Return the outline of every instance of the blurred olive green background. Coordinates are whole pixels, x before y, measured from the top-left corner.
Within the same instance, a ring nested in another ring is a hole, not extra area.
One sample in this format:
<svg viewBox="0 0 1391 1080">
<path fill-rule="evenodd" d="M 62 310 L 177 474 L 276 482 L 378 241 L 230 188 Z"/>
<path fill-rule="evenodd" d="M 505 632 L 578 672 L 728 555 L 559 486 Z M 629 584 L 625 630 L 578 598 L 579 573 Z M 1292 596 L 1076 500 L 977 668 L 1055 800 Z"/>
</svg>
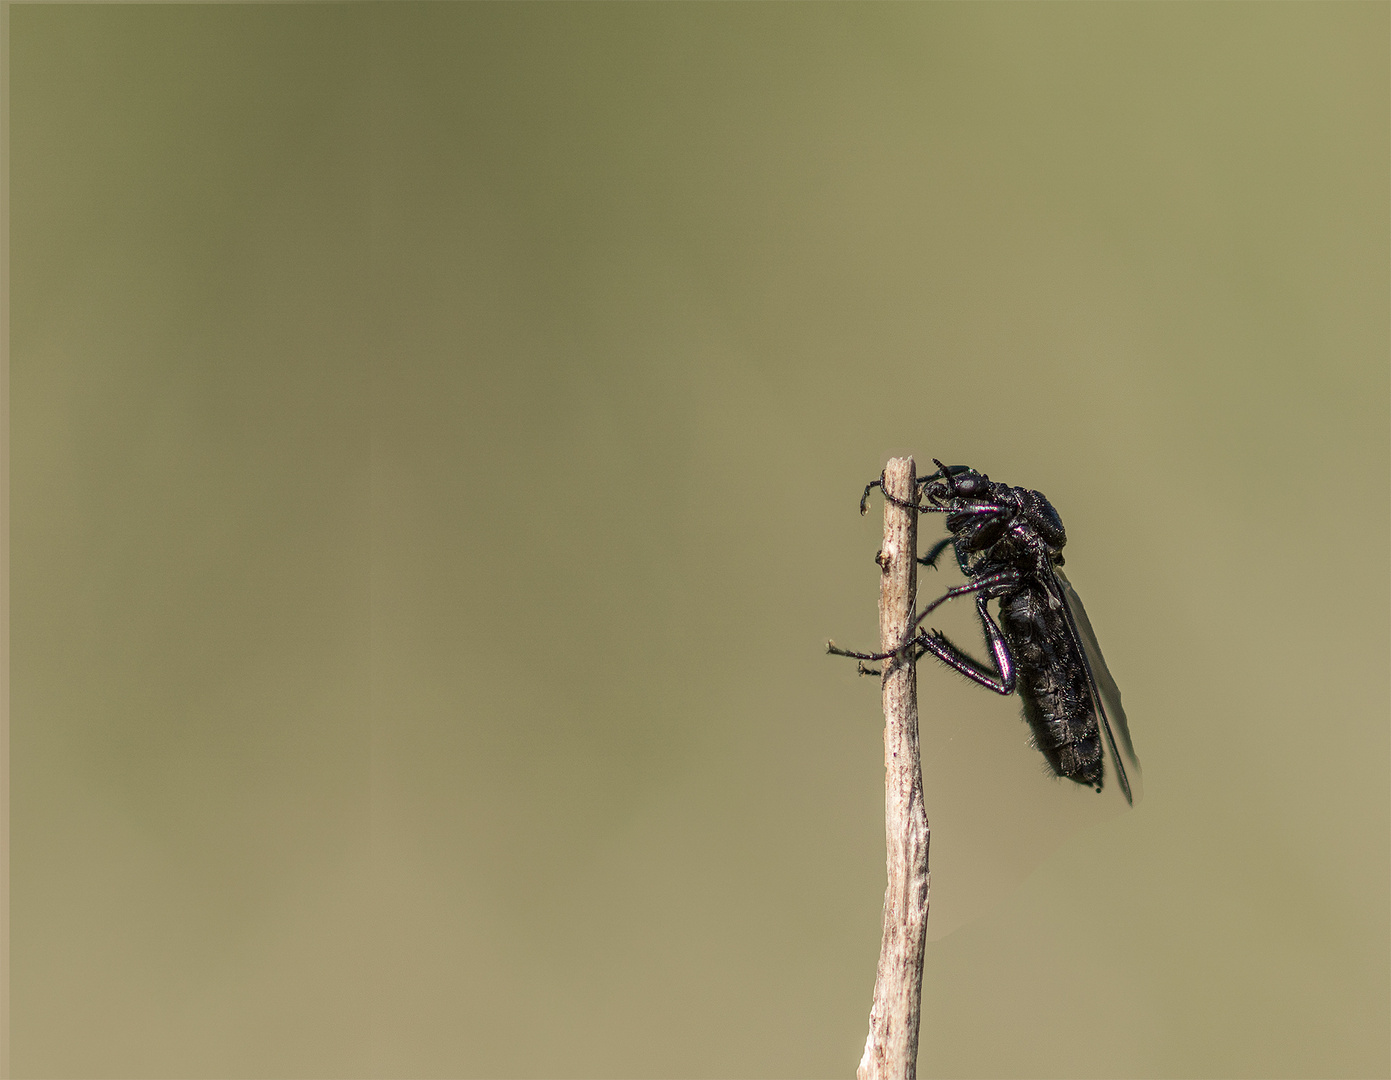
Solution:
<svg viewBox="0 0 1391 1080">
<path fill-rule="evenodd" d="M 858 492 L 893 453 L 962 462 L 1050 495 L 1069 527 L 1069 566 L 1126 696 L 1147 791 L 1136 811 L 1041 842 L 1038 770 L 1016 707 L 936 667 L 920 672 L 934 857 L 982 866 L 1012 844 L 1044 860 L 1023 885 L 927 952 L 921 1074 L 957 1076 L 1384 1076 L 1391 1067 L 1391 787 L 1388 783 L 1388 8 L 1385 4 L 761 6 L 358 5 L 12 7 L 13 1074 L 38 1077 L 834 1076 L 860 1060 L 879 944 L 884 875 L 878 685 L 821 650 L 876 641 L 878 515 L 856 515 Z M 933 862 L 944 908 L 955 878 Z"/>
</svg>

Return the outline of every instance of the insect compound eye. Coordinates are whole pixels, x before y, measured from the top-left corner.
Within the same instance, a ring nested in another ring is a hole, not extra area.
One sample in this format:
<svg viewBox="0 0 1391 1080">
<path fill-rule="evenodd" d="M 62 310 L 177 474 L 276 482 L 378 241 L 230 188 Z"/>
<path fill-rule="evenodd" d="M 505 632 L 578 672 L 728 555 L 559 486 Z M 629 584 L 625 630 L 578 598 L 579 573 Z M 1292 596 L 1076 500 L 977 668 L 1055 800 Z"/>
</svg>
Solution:
<svg viewBox="0 0 1391 1080">
<path fill-rule="evenodd" d="M 978 497 L 989 493 L 990 486 L 988 478 L 976 473 L 966 473 L 953 478 L 957 493 L 969 497 Z"/>
</svg>

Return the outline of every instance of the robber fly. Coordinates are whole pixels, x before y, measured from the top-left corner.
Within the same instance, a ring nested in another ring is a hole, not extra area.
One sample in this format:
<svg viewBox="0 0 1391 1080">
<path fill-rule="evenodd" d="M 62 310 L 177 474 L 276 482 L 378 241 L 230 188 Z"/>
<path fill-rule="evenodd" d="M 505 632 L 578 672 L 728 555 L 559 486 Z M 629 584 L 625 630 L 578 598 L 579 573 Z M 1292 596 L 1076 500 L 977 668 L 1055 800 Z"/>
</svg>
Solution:
<svg viewBox="0 0 1391 1080">
<path fill-rule="evenodd" d="M 1066 534 L 1061 519 L 1045 496 L 1036 491 L 995 482 L 968 466 L 946 466 L 934 459 L 939 471 L 918 481 L 913 503 L 883 493 L 890 501 L 914 511 L 944 513 L 949 534 L 916 561 L 931 568 L 949 546 L 968 583 L 950 589 L 918 613 L 912 625 L 914 636 L 893 653 L 857 653 L 828 644 L 830 653 L 874 662 L 911 652 L 915 660 L 929 653 L 973 681 L 1004 696 L 1018 691 L 1034 741 L 1055 774 L 1101 792 L 1104 780 L 1103 734 L 1111 755 L 1118 784 L 1128 803 L 1133 803 L 1132 789 L 1117 747 L 1117 736 L 1138 776 L 1138 767 L 1118 689 L 1106 666 L 1082 603 L 1061 570 Z M 983 663 L 970 656 L 939 631 L 919 629 L 926 616 L 949 599 L 972 593 L 993 663 Z M 884 487 L 882 478 L 867 485 L 860 505 L 864 514 L 871 489 Z M 999 623 L 986 608 L 990 600 L 998 600 Z"/>
</svg>

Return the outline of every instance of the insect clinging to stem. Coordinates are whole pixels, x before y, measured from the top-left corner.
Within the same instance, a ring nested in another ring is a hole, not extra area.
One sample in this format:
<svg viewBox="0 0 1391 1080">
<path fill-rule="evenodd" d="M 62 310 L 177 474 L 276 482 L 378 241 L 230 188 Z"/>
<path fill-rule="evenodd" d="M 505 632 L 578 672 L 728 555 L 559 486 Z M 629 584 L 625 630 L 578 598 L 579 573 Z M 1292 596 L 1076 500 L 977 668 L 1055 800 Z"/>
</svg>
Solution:
<svg viewBox="0 0 1391 1080">
<path fill-rule="evenodd" d="M 950 589 L 915 615 L 912 637 L 894 652 L 862 653 L 841 649 L 828 641 L 829 653 L 870 661 L 886 660 L 910 652 L 915 660 L 929 653 L 964 676 L 1003 696 L 1018 692 L 1035 743 L 1055 775 L 1102 791 L 1105 775 L 1103 737 L 1126 803 L 1135 801 L 1118 742 L 1138 779 L 1139 769 L 1117 687 L 1105 663 L 1081 601 L 1061 570 L 1066 533 L 1058 512 L 1041 492 L 996 482 L 967 465 L 946 466 L 934 458 L 937 472 L 918 480 L 913 503 L 883 493 L 891 502 L 915 512 L 945 513 L 948 535 L 916 561 L 931 568 L 950 546 L 967 583 Z M 972 594 L 992 660 L 988 664 L 973 658 L 938 630 L 919 629 L 928 615 L 951 598 Z M 867 485 L 859 506 L 863 515 L 872 488 L 883 487 L 883 476 Z M 986 608 L 991 600 L 998 601 L 999 621 Z"/>
</svg>

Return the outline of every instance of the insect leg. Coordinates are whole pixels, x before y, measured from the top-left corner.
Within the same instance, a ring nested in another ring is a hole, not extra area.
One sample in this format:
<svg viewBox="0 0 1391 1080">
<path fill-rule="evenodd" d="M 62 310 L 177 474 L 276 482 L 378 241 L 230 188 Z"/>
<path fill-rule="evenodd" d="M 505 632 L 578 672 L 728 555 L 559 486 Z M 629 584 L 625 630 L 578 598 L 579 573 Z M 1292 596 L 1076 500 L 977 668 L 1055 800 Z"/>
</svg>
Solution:
<svg viewBox="0 0 1391 1080">
<path fill-rule="evenodd" d="M 924 635 L 917 635 L 907 641 L 896 650 L 880 653 L 865 653 L 842 649 L 831 641 L 827 641 L 827 650 L 828 654 L 864 660 L 881 661 L 903 654 L 916 647 L 922 647 L 925 643 L 926 639 Z M 878 674 L 864 668 L 860 674 Z"/>
<path fill-rule="evenodd" d="M 919 613 L 914 620 L 913 627 L 917 627 L 928 614 L 943 603 L 957 596 L 989 589 L 997 590 L 991 595 L 997 595 L 1017 583 L 1021 574 L 1017 570 L 1009 569 L 980 578 L 949 590 Z M 863 660 L 883 660 L 899 655 L 917 646 L 926 646 L 929 636 L 918 633 L 893 651 L 879 653 L 864 653 L 841 649 L 832 642 L 827 643 L 827 653 Z M 992 639 L 992 650 L 995 646 L 990 629 L 986 629 L 987 637 Z M 998 634 L 998 629 L 991 620 L 988 625 Z"/>
<path fill-rule="evenodd" d="M 931 548 L 926 556 L 919 557 L 917 560 L 919 564 L 935 568 L 936 560 L 947 547 L 953 543 L 955 537 L 947 537 L 937 543 Z"/>
<path fill-rule="evenodd" d="M 1014 691 L 1016 684 L 1015 666 L 1001 631 L 986 609 L 986 598 L 978 595 L 976 605 L 994 663 L 993 669 L 971 657 L 940 632 L 935 630 L 925 638 L 920 638 L 921 655 L 930 652 L 939 660 L 981 685 L 1005 697 Z"/>
<path fill-rule="evenodd" d="M 881 472 L 881 476 L 878 480 L 872 481 L 865 487 L 859 506 L 861 516 L 866 515 L 868 508 L 868 502 L 871 490 L 876 487 L 882 488 L 885 474 Z"/>
<path fill-rule="evenodd" d="M 942 604 L 957 596 L 980 592 L 984 590 L 992 590 L 992 595 L 998 595 L 1019 582 L 1021 572 L 1011 568 L 981 577 L 962 585 L 950 589 L 919 612 L 914 621 L 914 628 L 918 625 L 934 610 Z M 1004 589 L 997 588 L 1005 585 Z"/>
<path fill-rule="evenodd" d="M 882 477 L 867 484 L 862 495 L 859 506 L 861 516 L 866 515 L 868 508 L 868 500 L 872 489 L 876 487 L 880 488 L 885 500 L 904 509 L 919 510 L 926 508 L 916 502 L 903 500 L 889 493 L 884 487 L 884 473 L 880 472 Z M 914 495 L 916 499 L 919 493 L 915 490 Z"/>
<path fill-rule="evenodd" d="M 903 508 L 923 512 L 954 513 L 993 513 L 999 511 L 1000 507 L 986 504 L 951 507 L 941 506 L 926 502 L 915 502 L 904 500 L 883 492 L 886 501 Z M 866 485 L 859 504 L 861 516 L 867 514 L 870 492 L 877 487 L 883 491 L 883 473 L 881 477 Z M 921 490 L 914 490 L 915 497 L 921 498 L 927 489 L 922 487 L 925 479 L 919 479 L 918 486 Z M 966 468 L 953 466 L 958 470 Z M 931 480 L 935 477 L 929 477 L 925 480 Z"/>
</svg>

